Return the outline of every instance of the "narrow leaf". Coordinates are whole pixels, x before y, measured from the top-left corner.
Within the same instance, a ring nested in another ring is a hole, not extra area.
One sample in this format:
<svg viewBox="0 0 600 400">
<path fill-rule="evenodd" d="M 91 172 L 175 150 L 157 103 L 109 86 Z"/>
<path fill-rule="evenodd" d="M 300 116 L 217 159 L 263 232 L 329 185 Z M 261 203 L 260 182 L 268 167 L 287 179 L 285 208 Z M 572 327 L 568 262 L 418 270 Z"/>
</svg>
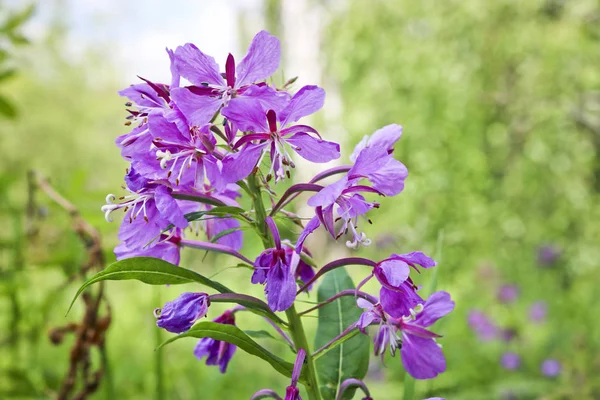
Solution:
<svg viewBox="0 0 600 400">
<path fill-rule="evenodd" d="M 276 370 L 287 377 L 291 377 L 293 366 L 291 363 L 285 361 L 262 347 L 236 326 L 227 324 L 220 324 L 212 322 L 200 322 L 195 325 L 188 331 L 172 338 L 168 340 L 158 347 L 157 350 L 168 344 L 180 339 L 188 337 L 199 338 L 209 337 L 215 340 L 224 341 L 235 345 L 244 351 L 268 362 Z"/>
<path fill-rule="evenodd" d="M 333 347 L 319 356 L 316 362 L 323 400 L 332 400 L 336 398 L 336 392 L 344 380 L 350 378 L 363 379 L 367 372 L 369 360 L 369 344 L 368 337 L 364 335 L 358 335 L 344 341 L 340 341 L 338 347 Z M 317 335 L 315 339 L 315 348 L 319 349 L 340 334 L 359 319 L 361 311 L 356 305 L 354 298 L 350 296 L 343 296 L 319 309 Z M 318 290 L 318 301 L 323 303 L 343 290 L 355 288 L 352 280 L 344 268 L 337 268 L 330 271 L 324 278 Z M 343 394 L 343 399 L 352 399 L 355 390 L 349 390 Z"/>
<path fill-rule="evenodd" d="M 195 272 L 172 264 L 160 259 L 149 257 L 135 257 L 115 262 L 90 278 L 80 287 L 72 301 L 67 312 L 69 312 L 78 296 L 88 287 L 93 284 L 101 281 L 110 280 L 137 280 L 150 285 L 180 284 L 196 282 L 214 289 L 222 293 L 226 293 L 231 292 L 231 290 L 217 282 L 211 280 Z"/>
<path fill-rule="evenodd" d="M 271 310 L 266 303 L 261 300 L 251 296 L 235 293 L 223 293 L 212 295 L 209 298 L 211 302 L 233 303 L 241 305 L 250 311 L 267 318 L 279 325 L 285 325 L 286 323 Z"/>
</svg>

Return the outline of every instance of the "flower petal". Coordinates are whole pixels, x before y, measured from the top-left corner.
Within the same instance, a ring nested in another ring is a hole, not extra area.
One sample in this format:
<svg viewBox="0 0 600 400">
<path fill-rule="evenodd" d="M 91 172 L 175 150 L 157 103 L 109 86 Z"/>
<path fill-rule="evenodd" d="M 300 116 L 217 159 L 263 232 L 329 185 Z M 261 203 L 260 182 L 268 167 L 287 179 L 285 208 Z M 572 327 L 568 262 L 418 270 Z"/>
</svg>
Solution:
<svg viewBox="0 0 600 400">
<path fill-rule="evenodd" d="M 237 77 L 235 86 L 238 88 L 267 78 L 273 74 L 279 66 L 281 54 L 280 43 L 278 38 L 263 30 L 256 34 L 251 43 L 245 56 L 237 67 Z"/>
<path fill-rule="evenodd" d="M 444 291 L 439 291 L 432 294 L 425 303 L 422 312 L 417 315 L 415 323 L 424 327 L 428 327 L 444 316 L 451 312 L 454 308 L 455 302 L 451 300 L 450 294 Z"/>
<path fill-rule="evenodd" d="M 188 226 L 188 222 L 184 216 L 175 199 L 171 195 L 169 189 L 161 185 L 155 191 L 155 197 L 156 207 L 162 217 L 168 220 L 177 227 L 183 229 Z"/>
<path fill-rule="evenodd" d="M 436 342 L 432 339 L 423 338 L 408 334 L 404 334 L 401 352 L 402 363 L 407 372 L 416 379 L 430 379 L 435 377 L 440 373 L 444 372 L 446 368 L 446 363 L 445 358 L 441 349 Z"/>
<path fill-rule="evenodd" d="M 183 77 L 193 84 L 200 86 L 205 83 L 222 86 L 226 83 L 220 74 L 220 69 L 214 58 L 205 54 L 201 51 L 193 44 L 188 43 L 183 46 L 179 46 L 175 51 L 174 63 L 178 73 Z"/>
<path fill-rule="evenodd" d="M 307 204 L 312 207 L 326 207 L 331 205 L 335 203 L 335 202 L 342 193 L 348 182 L 348 178 L 344 176 L 339 180 L 330 185 L 326 186 L 317 193 L 307 200 Z"/>
<path fill-rule="evenodd" d="M 395 124 L 391 124 L 379 129 L 370 136 L 364 136 L 362 140 L 356 146 L 350 158 L 350 160 L 354 162 L 362 150 L 367 147 L 376 147 L 384 149 L 390 153 L 393 149 L 394 145 L 400 138 L 402 134 L 402 126 Z"/>
<path fill-rule="evenodd" d="M 279 262 L 277 264 L 271 267 L 267 275 L 267 282 L 265 288 L 269 307 L 274 311 L 284 311 L 293 305 L 296 295 L 296 283 L 293 275 L 290 274 L 289 266 Z"/>
<path fill-rule="evenodd" d="M 394 258 L 399 259 L 408 263 L 412 265 L 418 265 L 424 268 L 436 267 L 437 263 L 433 259 L 423 253 L 419 251 L 409 253 L 405 254 L 394 254 L 389 258 Z"/>
<path fill-rule="evenodd" d="M 286 142 L 293 146 L 294 150 L 302 157 L 307 160 L 317 163 L 323 163 L 331 161 L 340 157 L 340 148 L 339 144 L 315 138 L 305 133 L 297 133 L 289 138 L 284 139 Z"/>
<path fill-rule="evenodd" d="M 400 286 L 408 277 L 410 272 L 410 268 L 404 261 L 389 259 L 381 262 L 375 267 L 374 273 L 378 280 L 385 286 L 391 286 L 394 288 L 400 288 Z"/>
<path fill-rule="evenodd" d="M 281 112 L 278 116 L 281 122 L 281 126 L 283 127 L 317 111 L 323 107 L 325 96 L 325 91 L 317 86 L 309 85 L 301 88 L 292 98 L 288 105 Z"/>
<path fill-rule="evenodd" d="M 207 124 L 218 110 L 222 103 L 222 99 L 218 97 L 208 96 L 195 94 L 188 88 L 174 88 L 171 92 L 171 96 L 179 109 L 187 119 L 191 125 L 200 126 Z"/>
<path fill-rule="evenodd" d="M 225 183 L 233 183 L 245 178 L 252 172 L 258 161 L 265 146 L 265 144 L 248 144 L 239 152 L 230 154 L 223 159 L 222 178 Z"/>
<path fill-rule="evenodd" d="M 415 308 L 419 304 L 425 303 L 424 301 L 415 291 L 408 282 L 404 281 L 400 286 L 400 290 L 391 290 L 383 286 L 380 291 L 380 301 L 386 313 L 396 318 L 410 315 L 410 310 Z"/>
<path fill-rule="evenodd" d="M 261 104 L 260 101 L 254 98 L 241 96 L 232 99 L 226 107 L 222 110 L 222 114 L 229 120 L 235 123 L 238 129 L 245 132 L 250 131 L 261 133 L 269 131 L 266 121 L 266 111 Z"/>
</svg>

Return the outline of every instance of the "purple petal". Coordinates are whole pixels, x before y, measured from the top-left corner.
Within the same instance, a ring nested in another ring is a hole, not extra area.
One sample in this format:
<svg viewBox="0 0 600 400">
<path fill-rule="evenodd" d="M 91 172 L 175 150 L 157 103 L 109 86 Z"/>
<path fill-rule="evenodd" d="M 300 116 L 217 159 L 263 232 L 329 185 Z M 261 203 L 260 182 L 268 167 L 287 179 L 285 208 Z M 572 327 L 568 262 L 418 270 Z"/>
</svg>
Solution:
<svg viewBox="0 0 600 400">
<path fill-rule="evenodd" d="M 162 241 L 151 247 L 133 248 L 128 247 L 126 243 L 122 243 L 115 247 L 114 251 L 117 260 L 120 260 L 135 257 L 152 257 L 161 259 L 175 265 L 179 265 L 180 261 L 180 247 L 177 245 L 169 241 Z"/>
<path fill-rule="evenodd" d="M 135 218 L 131 208 L 125 215 L 119 229 L 118 236 L 119 240 L 126 243 L 129 248 L 139 249 L 153 246 L 157 243 L 152 241 L 160 235 L 163 227 L 166 228 L 170 222 L 161 218 L 157 210 L 153 200 L 149 200 L 146 204 L 146 216 L 148 221 L 145 220 L 142 213 Z M 134 210 L 137 214 L 138 207 Z"/>
<path fill-rule="evenodd" d="M 446 368 L 446 362 L 442 351 L 434 339 L 423 338 L 408 334 L 404 334 L 401 352 L 402 363 L 407 372 L 416 379 L 430 379 L 435 377 L 440 373 L 444 372 Z"/>
<path fill-rule="evenodd" d="M 245 178 L 250 174 L 256 165 L 266 144 L 248 144 L 239 152 L 230 154 L 223 159 L 223 164 L 222 177 L 225 183 L 233 183 Z"/>
<path fill-rule="evenodd" d="M 285 139 L 286 142 L 290 144 L 299 155 L 305 159 L 317 163 L 325 163 L 340 157 L 340 148 L 339 144 L 315 138 L 305 133 L 297 133 L 289 138 Z"/>
<path fill-rule="evenodd" d="M 415 323 L 424 327 L 430 326 L 438 320 L 452 311 L 455 306 L 455 302 L 451 298 L 450 294 L 444 291 L 439 291 L 432 294 L 425 303 L 422 312 L 417 315 Z"/>
<path fill-rule="evenodd" d="M 245 132 L 250 131 L 262 133 L 263 132 L 269 132 L 265 117 L 266 111 L 258 100 L 250 97 L 236 97 L 229 102 L 229 103 L 222 111 L 223 116 L 235 123 L 238 129 Z"/>
<path fill-rule="evenodd" d="M 157 114 L 153 114 L 148 117 L 148 125 L 150 133 L 154 139 L 160 139 L 167 142 L 172 143 L 182 143 L 189 142 L 189 136 L 187 139 L 178 128 L 176 124 L 170 122 L 162 115 Z"/>
<path fill-rule="evenodd" d="M 137 192 L 148 186 L 149 182 L 147 179 L 138 173 L 137 174 L 136 170 L 131 166 L 128 172 L 124 178 L 127 188 L 132 191 Z"/>
<path fill-rule="evenodd" d="M 392 254 L 391 258 L 396 258 L 406 262 L 411 265 L 418 265 L 424 268 L 434 267 L 438 264 L 434 260 L 423 253 L 419 251 L 415 251 L 417 252 L 413 252 L 405 254 Z"/>
<path fill-rule="evenodd" d="M 278 113 L 289 103 L 291 97 L 288 92 L 278 91 L 265 84 L 266 85 L 254 85 L 250 86 L 241 93 L 239 93 L 239 96 L 231 100 L 232 101 L 237 99 L 246 97 L 255 99 L 259 101 L 264 109 L 267 110 L 271 109 Z"/>
<path fill-rule="evenodd" d="M 296 246 L 297 252 L 301 252 L 303 247 L 303 244 L 307 237 L 313 232 L 320 226 L 320 222 L 318 217 L 316 216 L 315 216 L 307 223 L 304 229 L 299 236 L 297 240 Z"/>
<path fill-rule="evenodd" d="M 265 289 L 269 306 L 273 311 L 284 311 L 291 307 L 294 302 L 296 295 L 296 283 L 294 277 L 290 272 L 289 266 L 279 262 L 277 264 L 271 267 L 267 275 L 267 281 Z"/>
<path fill-rule="evenodd" d="M 346 186 L 348 182 L 347 177 L 343 177 L 337 181 L 332 184 L 327 186 L 322 189 L 317 193 L 307 200 L 307 204 L 312 207 L 326 207 L 332 205 L 339 197 L 342 193 Z"/>
<path fill-rule="evenodd" d="M 391 286 L 395 288 L 400 288 L 400 286 L 408 277 L 410 272 L 410 268 L 404 261 L 389 259 L 383 261 L 376 266 L 374 270 L 375 275 L 380 282 L 385 286 Z"/>
<path fill-rule="evenodd" d="M 281 52 L 279 39 L 265 31 L 260 31 L 253 39 L 249 47 L 246 55 L 237 66 L 237 73 L 236 87 L 240 87 L 246 85 L 265 79 L 272 75 L 279 67 Z"/>
<path fill-rule="evenodd" d="M 373 187 L 382 193 L 387 196 L 393 196 L 398 194 L 404 190 L 404 182 L 408 175 L 408 171 L 404 164 L 390 156 L 387 163 L 382 167 L 368 174 L 367 176 Z"/>
<path fill-rule="evenodd" d="M 385 167 L 388 163 L 391 157 L 385 149 L 377 148 L 366 148 L 359 154 L 353 167 L 348 173 L 349 179 L 354 179 L 362 177 L 366 177 L 377 172 L 379 170 Z"/>
<path fill-rule="evenodd" d="M 283 109 L 279 115 L 282 127 L 297 121 L 301 118 L 309 115 L 317 111 L 323 107 L 325 96 L 325 91 L 317 86 L 309 85 L 301 88 L 292 98 L 290 102 L 285 109 Z"/>
<path fill-rule="evenodd" d="M 380 288 L 380 301 L 383 308 L 388 314 L 396 318 L 399 318 L 405 316 L 410 315 L 410 310 L 415 308 L 419 304 L 425 303 L 424 301 L 415 291 L 409 283 L 406 281 L 400 285 L 400 290 L 391 290 L 384 287 Z"/>
<path fill-rule="evenodd" d="M 151 88 L 149 84 L 145 83 L 133 85 L 118 92 L 120 96 L 126 97 L 132 101 L 141 111 L 146 111 L 157 108 L 166 108 L 166 103 L 158 95 L 155 90 Z"/>
<path fill-rule="evenodd" d="M 203 53 L 194 44 L 188 43 L 183 46 L 179 46 L 175 51 L 175 58 L 174 62 L 177 70 L 180 75 L 195 85 L 201 86 L 204 83 L 223 86 L 225 82 L 220 74 L 220 69 L 214 58 Z"/>
<path fill-rule="evenodd" d="M 184 229 L 188 226 L 188 222 L 184 216 L 175 199 L 171 195 L 169 189 L 162 185 L 157 187 L 155 194 L 156 207 L 163 218 L 167 219 L 174 225 L 179 228 Z"/>
<path fill-rule="evenodd" d="M 205 316 L 208 309 L 208 295 L 205 293 L 192 293 L 188 292 L 182 294 L 176 299 L 165 304 L 160 311 L 156 321 L 157 326 L 173 333 L 180 333 L 189 330 L 195 321 Z"/>
<path fill-rule="evenodd" d="M 521 360 L 520 356 L 516 353 L 512 352 L 507 352 L 502 355 L 501 360 L 501 365 L 506 369 L 511 370 L 515 370 L 519 368 L 521 361 Z"/>
<path fill-rule="evenodd" d="M 356 145 L 350 159 L 353 163 L 356 160 L 360 152 L 367 147 L 376 147 L 385 149 L 390 153 L 393 149 L 394 145 L 400 138 L 402 134 L 402 126 L 395 124 L 390 124 L 378 130 L 370 136 L 372 137 L 366 136 Z"/>
<path fill-rule="evenodd" d="M 179 73 L 175 64 L 175 55 L 173 50 L 166 48 L 166 51 L 169 57 L 170 61 L 170 70 L 172 77 L 170 86 L 170 90 L 176 87 L 179 87 L 180 83 L 180 77 Z"/>
<path fill-rule="evenodd" d="M 194 94 L 189 88 L 174 88 L 171 92 L 171 96 L 180 110 L 187 119 L 191 125 L 200 126 L 207 124 L 218 110 L 222 103 L 222 99 L 218 97 L 200 95 Z"/>
<path fill-rule="evenodd" d="M 206 221 L 206 233 L 208 238 L 212 241 L 212 238 L 223 232 L 232 229 L 240 228 L 240 222 L 233 218 L 218 218 L 216 219 L 210 219 Z M 243 235 L 241 231 L 237 230 L 219 238 L 216 242 L 231 248 L 237 251 L 241 249 L 243 242 Z"/>
</svg>

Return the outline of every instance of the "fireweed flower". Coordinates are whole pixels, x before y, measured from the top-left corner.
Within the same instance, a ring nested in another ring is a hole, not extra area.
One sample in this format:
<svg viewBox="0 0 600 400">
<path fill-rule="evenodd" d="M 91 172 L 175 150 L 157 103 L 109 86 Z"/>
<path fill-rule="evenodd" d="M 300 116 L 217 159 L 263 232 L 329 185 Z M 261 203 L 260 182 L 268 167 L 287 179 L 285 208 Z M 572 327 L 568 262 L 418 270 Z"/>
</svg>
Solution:
<svg viewBox="0 0 600 400">
<path fill-rule="evenodd" d="M 474 330 L 480 340 L 483 342 L 491 341 L 499 336 L 500 329 L 480 310 L 470 310 L 468 317 L 468 323 L 472 330 Z"/>
<path fill-rule="evenodd" d="M 560 373 L 562 368 L 560 362 L 554 359 L 547 359 L 542 362 L 542 363 L 540 368 L 543 375 L 547 377 L 553 378 L 557 377 Z"/>
<path fill-rule="evenodd" d="M 357 324 L 358 328 L 364 333 L 367 326 L 374 324 L 378 324 L 378 329 L 374 337 L 374 345 L 375 355 L 383 356 L 388 346 L 393 357 L 397 349 L 400 348 L 402 362 L 406 370 L 416 379 L 430 379 L 445 371 L 446 363 L 440 345 L 434 340 L 440 336 L 426 329 L 433 324 L 440 318 L 446 315 L 454 309 L 454 303 L 447 292 L 440 291 L 431 295 L 424 305 L 419 305 L 411 311 L 409 315 L 398 318 L 393 317 L 381 304 L 374 305 L 368 301 L 361 298 L 357 300 L 358 306 L 365 309 Z"/>
<path fill-rule="evenodd" d="M 519 355 L 513 352 L 507 352 L 502 355 L 501 359 L 501 363 L 502 367 L 508 370 L 515 370 L 519 368 L 521 360 Z"/>
<path fill-rule="evenodd" d="M 377 202 L 368 202 L 360 193 L 374 193 L 384 196 L 391 196 L 399 194 L 404 189 L 404 181 L 408 173 L 406 167 L 399 161 L 393 158 L 391 151 L 394 142 L 400 138 L 401 132 L 401 127 L 397 125 L 389 125 L 377 131 L 373 136 L 374 140 L 367 139 L 363 145 L 359 145 L 355 151 L 356 156 L 354 165 L 344 177 L 322 189 L 308 200 L 308 205 L 315 208 L 316 216 L 307 224 L 299 239 L 300 243 L 322 224 L 335 240 L 350 231 L 353 240 L 347 240 L 346 245 L 351 248 L 370 245 L 371 241 L 367 238 L 364 232 L 358 232 L 358 219 L 365 216 L 368 211 L 379 206 Z M 335 225 L 334 210 L 342 222 L 341 226 L 336 232 Z M 366 179 L 371 183 L 371 187 L 360 184 L 361 179 Z"/>
<path fill-rule="evenodd" d="M 554 245 L 550 244 L 544 244 L 538 248 L 537 255 L 537 261 L 539 266 L 544 267 L 549 267 L 555 264 L 558 259 L 560 258 L 561 254 L 561 250 Z"/>
<path fill-rule="evenodd" d="M 303 400 L 300 396 L 300 392 L 297 386 L 301 373 L 306 355 L 306 351 L 301 348 L 298 350 L 292 373 L 291 382 L 289 386 L 286 388 L 286 392 L 284 400 Z M 264 389 L 257 392 L 252 396 L 251 400 L 264 398 L 268 397 L 279 400 L 283 399 L 274 391 L 270 389 Z"/>
<path fill-rule="evenodd" d="M 497 297 L 500 302 L 505 304 L 512 303 L 516 301 L 519 295 L 519 287 L 514 284 L 506 284 L 501 286 L 498 290 Z"/>
<path fill-rule="evenodd" d="M 279 110 L 265 109 L 259 101 L 251 98 L 243 99 L 232 102 L 221 112 L 241 130 L 254 132 L 243 136 L 235 144 L 233 148 L 241 151 L 228 155 L 223 161 L 223 172 L 226 182 L 235 182 L 248 176 L 261 160 L 266 150 L 270 150 L 271 165 L 267 177 L 275 177 L 276 182 L 289 176 L 289 170 L 295 166 L 287 149 L 289 147 L 306 160 L 318 163 L 325 163 L 340 157 L 340 149 L 339 144 L 322 140 L 316 130 L 306 125 L 289 125 L 298 120 L 319 110 L 323 106 L 325 94 L 324 90 L 316 86 L 304 86 L 293 97 L 284 108 Z"/>
<path fill-rule="evenodd" d="M 154 313 L 157 320 L 157 326 L 173 333 L 179 333 L 184 332 L 190 329 L 194 322 L 206 315 L 210 302 L 207 293 L 195 293 L 187 292 L 182 294 L 174 300 L 165 304 L 162 308 L 156 309 Z"/>
<path fill-rule="evenodd" d="M 272 234 L 275 244 L 275 248 L 271 248 L 264 251 L 257 257 L 254 263 L 254 272 L 251 279 L 252 284 L 265 284 L 265 291 L 269 307 L 274 311 L 284 311 L 293 305 L 296 295 L 296 270 L 299 263 L 292 260 L 293 252 L 286 251 L 282 245 L 278 230 L 272 218 L 268 217 L 266 221 Z"/>
<path fill-rule="evenodd" d="M 178 266 L 180 262 L 180 244 L 182 237 L 182 229 L 174 229 L 168 234 L 161 234 L 156 244 L 152 246 L 145 246 L 141 248 L 131 248 L 124 242 L 118 245 L 114 250 L 117 260 L 121 260 L 134 257 L 152 257 L 161 259 Z"/>
<path fill-rule="evenodd" d="M 238 347 L 227 342 L 215 340 L 207 337 L 201 339 L 200 339 L 195 348 L 194 355 L 200 360 L 206 357 L 206 365 L 218 365 L 221 373 L 225 373 L 228 365 Z M 235 325 L 235 318 L 233 310 L 227 310 L 227 311 L 212 321 L 217 323 Z"/>
<path fill-rule="evenodd" d="M 547 316 L 548 308 L 548 304 L 544 301 L 537 301 L 530 306 L 529 313 L 529 317 L 531 321 L 537 323 L 541 323 L 545 322 Z"/>
<path fill-rule="evenodd" d="M 180 76 L 191 82 L 193 86 L 174 88 L 171 92 L 171 96 L 191 125 L 201 126 L 209 122 L 216 112 L 222 107 L 237 97 L 254 97 L 267 106 L 276 106 L 288 97 L 287 93 L 277 91 L 265 85 L 257 86 L 253 84 L 269 77 L 276 71 L 279 65 L 281 52 L 279 40 L 265 31 L 261 31 L 253 38 L 246 55 L 238 65 L 231 54 L 227 57 L 224 74 L 221 74 L 220 69 L 214 58 L 203 53 L 194 45 L 189 43 L 176 49 L 174 55 L 174 62 L 176 69 Z"/>
<path fill-rule="evenodd" d="M 131 194 L 120 198 L 121 203 L 114 203 L 116 196 L 110 193 L 106 198 L 107 204 L 101 208 L 108 222 L 112 221 L 111 214 L 114 210 L 122 209 L 126 212 L 118 234 L 120 240 L 126 244 L 128 249 L 140 249 L 157 244 L 152 240 L 158 237 L 166 229 L 172 225 L 178 228 L 183 229 L 187 227 L 188 223 L 177 201 L 170 196 L 171 189 L 166 186 L 147 180 L 137 173 L 133 168 L 131 168 L 125 178 L 127 189 Z"/>
</svg>

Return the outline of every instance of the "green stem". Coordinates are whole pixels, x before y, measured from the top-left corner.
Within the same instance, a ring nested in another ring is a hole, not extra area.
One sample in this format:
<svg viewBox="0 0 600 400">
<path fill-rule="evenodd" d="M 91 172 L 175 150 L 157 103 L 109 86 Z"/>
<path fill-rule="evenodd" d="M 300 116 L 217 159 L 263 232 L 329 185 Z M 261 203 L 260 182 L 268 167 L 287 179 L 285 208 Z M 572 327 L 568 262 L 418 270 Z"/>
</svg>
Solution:
<svg viewBox="0 0 600 400">
<path fill-rule="evenodd" d="M 305 366 L 307 374 L 307 383 L 305 384 L 310 400 L 321 400 L 316 370 L 313 357 L 305 334 L 301 319 L 297 313 L 294 305 L 285 311 L 288 318 L 289 327 L 289 331 L 296 348 L 297 349 L 301 348 L 305 350 L 306 354 Z"/>
<path fill-rule="evenodd" d="M 155 400 L 162 400 L 166 399 L 164 382 L 163 353 L 162 349 L 156 349 L 155 352 L 155 358 L 154 362 L 155 372 L 155 380 L 156 384 L 155 391 Z M 163 343 L 162 333 L 161 329 L 154 328 L 155 336 L 155 347 L 159 347 Z M 160 291 L 158 287 L 154 288 L 154 304 L 162 304 L 160 298 Z"/>
<path fill-rule="evenodd" d="M 289 330 L 292 339 L 296 349 L 303 349 L 307 352 L 305 364 L 307 379 L 305 386 L 310 400 L 321 400 L 315 365 L 302 323 L 301 319 L 296 310 L 294 305 L 285 311 L 288 318 Z M 251 193 L 256 215 L 256 225 L 259 232 L 265 248 L 272 248 L 274 245 L 273 239 L 268 230 L 266 223 L 267 214 L 265 210 L 259 184 L 255 174 L 251 174 L 248 178 L 248 188 Z"/>
</svg>

